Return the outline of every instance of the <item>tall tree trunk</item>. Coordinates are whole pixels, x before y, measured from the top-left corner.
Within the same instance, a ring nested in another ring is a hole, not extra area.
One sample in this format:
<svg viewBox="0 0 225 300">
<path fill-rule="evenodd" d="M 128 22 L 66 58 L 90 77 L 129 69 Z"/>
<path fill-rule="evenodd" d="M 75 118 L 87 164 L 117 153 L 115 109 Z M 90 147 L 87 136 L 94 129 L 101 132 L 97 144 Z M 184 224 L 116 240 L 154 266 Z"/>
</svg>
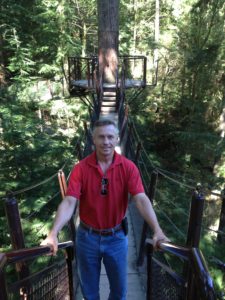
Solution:
<svg viewBox="0 0 225 300">
<path fill-rule="evenodd" d="M 137 20 L 136 22 L 137 16 L 137 5 L 136 0 L 133 0 L 133 8 L 134 16 L 133 21 L 134 19 L 133 34 L 133 51 L 132 55 L 135 55 L 136 51 L 137 37 L 137 23 L 136 25 Z"/>
<path fill-rule="evenodd" d="M 6 71 L 5 66 L 5 58 L 3 48 L 3 38 L 1 34 L 0 35 L 0 86 L 5 85 L 6 83 L 6 74 L 5 69 Z"/>
<path fill-rule="evenodd" d="M 155 0 L 155 40 L 156 48 L 154 50 L 154 65 L 155 69 L 157 67 L 158 57 L 158 47 L 160 31 L 159 13 L 160 6 L 159 5 L 159 0 Z"/>
<path fill-rule="evenodd" d="M 119 25 L 119 0 L 98 0 L 98 45 L 99 65 L 100 75 L 104 76 L 103 77 L 103 81 L 106 82 L 115 83 L 117 74 L 118 62 L 118 47 Z"/>
<path fill-rule="evenodd" d="M 82 28 L 82 32 L 83 30 L 82 35 L 82 57 L 85 57 L 86 56 L 87 40 L 87 27 L 85 22 L 84 21 Z"/>
</svg>

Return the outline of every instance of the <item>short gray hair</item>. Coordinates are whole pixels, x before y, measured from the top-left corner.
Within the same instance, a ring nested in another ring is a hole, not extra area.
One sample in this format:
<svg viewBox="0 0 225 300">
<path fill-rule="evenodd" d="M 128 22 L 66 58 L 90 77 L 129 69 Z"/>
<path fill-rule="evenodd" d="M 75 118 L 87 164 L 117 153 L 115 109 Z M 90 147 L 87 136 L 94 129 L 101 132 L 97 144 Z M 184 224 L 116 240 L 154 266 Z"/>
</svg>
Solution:
<svg viewBox="0 0 225 300">
<path fill-rule="evenodd" d="M 96 128 L 109 125 L 113 125 L 115 128 L 116 134 L 120 133 L 119 132 L 118 128 L 116 124 L 112 119 L 106 118 L 101 118 L 95 122 L 93 126 L 93 135 Z"/>
</svg>

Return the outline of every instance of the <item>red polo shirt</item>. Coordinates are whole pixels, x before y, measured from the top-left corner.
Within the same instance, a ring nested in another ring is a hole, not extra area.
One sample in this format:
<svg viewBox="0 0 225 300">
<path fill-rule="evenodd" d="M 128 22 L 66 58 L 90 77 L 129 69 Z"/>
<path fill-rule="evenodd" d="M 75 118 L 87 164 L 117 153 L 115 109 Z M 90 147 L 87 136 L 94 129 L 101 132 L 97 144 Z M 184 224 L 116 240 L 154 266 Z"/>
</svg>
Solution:
<svg viewBox="0 0 225 300">
<path fill-rule="evenodd" d="M 75 165 L 71 173 L 68 187 L 66 195 L 75 197 L 75 198 L 79 199 L 79 211 L 81 220 L 90 226 L 99 229 L 104 229 L 111 228 L 121 223 L 126 211 L 128 203 L 128 193 L 135 195 L 144 192 L 144 190 L 139 172 L 134 163 L 118 153 L 114 152 L 114 159 L 112 164 L 107 170 L 106 174 L 104 175 L 100 167 L 97 163 L 96 153 L 94 152 Z M 101 191 L 102 187 L 101 182 L 103 177 L 108 179 L 107 190 L 107 195 L 101 195 Z"/>
</svg>

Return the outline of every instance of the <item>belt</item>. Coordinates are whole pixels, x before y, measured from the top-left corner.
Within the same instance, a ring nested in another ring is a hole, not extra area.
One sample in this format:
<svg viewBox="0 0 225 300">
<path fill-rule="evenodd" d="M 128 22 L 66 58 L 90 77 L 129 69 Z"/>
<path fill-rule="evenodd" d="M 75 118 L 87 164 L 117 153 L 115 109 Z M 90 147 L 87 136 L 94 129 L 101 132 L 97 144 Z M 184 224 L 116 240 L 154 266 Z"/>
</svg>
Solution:
<svg viewBox="0 0 225 300">
<path fill-rule="evenodd" d="M 114 234 L 114 233 L 122 230 L 122 225 L 120 224 L 114 227 L 115 228 L 105 229 L 96 229 L 92 227 L 91 227 L 83 222 L 81 220 L 80 222 L 80 226 L 84 229 L 96 234 L 104 236 L 110 236 Z"/>
</svg>

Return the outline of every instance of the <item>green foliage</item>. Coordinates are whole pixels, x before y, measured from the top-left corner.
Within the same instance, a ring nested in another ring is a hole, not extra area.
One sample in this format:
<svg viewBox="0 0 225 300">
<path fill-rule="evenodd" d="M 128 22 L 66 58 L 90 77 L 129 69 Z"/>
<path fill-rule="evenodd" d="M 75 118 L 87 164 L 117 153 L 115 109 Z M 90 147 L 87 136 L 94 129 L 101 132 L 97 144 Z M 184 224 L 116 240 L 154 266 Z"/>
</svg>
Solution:
<svg viewBox="0 0 225 300">
<path fill-rule="evenodd" d="M 77 99 L 72 99 L 55 98 L 57 99 L 46 98 L 49 94 L 49 83 L 44 85 L 43 82 L 39 84 L 39 93 L 34 93 L 35 85 L 31 84 L 26 86 L 15 85 L 8 89 L 2 92 L 2 104 L 0 110 L 0 131 L 1 129 L 0 158 L 1 171 L 0 180 L 0 196 L 4 197 L 6 192 L 13 191 L 28 190 L 16 196 L 18 202 L 26 240 L 26 245 L 37 245 L 46 233 L 52 223 L 54 213 L 61 198 L 55 194 L 59 190 L 59 186 L 57 178 L 57 171 L 65 165 L 64 170 L 67 175 L 76 160 L 75 145 L 82 132 L 80 125 L 81 120 L 87 118 L 87 112 L 80 104 Z M 10 246 L 9 236 L 5 219 L 3 200 L 1 200 L 0 213 L 1 218 L 0 227 L 1 231 L 0 235 L 1 247 L 5 248 Z M 42 182 L 47 179 L 46 183 L 39 185 Z M 54 91 L 54 84 L 51 90 Z M 29 191 L 32 186 L 34 187 Z"/>
</svg>

